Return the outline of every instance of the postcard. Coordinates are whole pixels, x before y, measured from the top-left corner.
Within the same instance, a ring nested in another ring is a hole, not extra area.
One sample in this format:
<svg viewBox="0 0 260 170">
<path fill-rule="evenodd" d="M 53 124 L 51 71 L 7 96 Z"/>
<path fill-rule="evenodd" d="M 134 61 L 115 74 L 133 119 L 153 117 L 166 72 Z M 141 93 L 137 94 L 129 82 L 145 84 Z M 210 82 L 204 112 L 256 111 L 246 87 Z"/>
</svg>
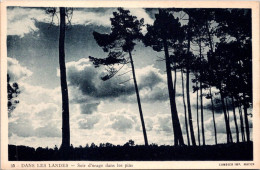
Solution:
<svg viewBox="0 0 260 170">
<path fill-rule="evenodd" d="M 1 169 L 194 169 L 198 168 L 235 169 L 260 169 L 259 159 L 260 147 L 259 80 L 259 2 L 223 1 L 219 2 L 207 1 L 2 1 L 1 7 Z"/>
</svg>

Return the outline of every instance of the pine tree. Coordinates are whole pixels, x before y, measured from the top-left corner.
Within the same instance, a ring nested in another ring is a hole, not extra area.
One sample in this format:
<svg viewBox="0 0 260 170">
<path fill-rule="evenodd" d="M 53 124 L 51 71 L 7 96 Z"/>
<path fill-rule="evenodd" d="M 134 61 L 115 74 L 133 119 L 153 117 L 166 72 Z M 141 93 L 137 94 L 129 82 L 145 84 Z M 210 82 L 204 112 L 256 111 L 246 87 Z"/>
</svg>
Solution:
<svg viewBox="0 0 260 170">
<path fill-rule="evenodd" d="M 70 8 L 60 7 L 59 10 L 60 17 L 59 20 L 59 27 L 60 31 L 59 34 L 59 56 L 60 76 L 61 91 L 62 97 L 62 143 L 60 148 L 63 150 L 69 150 L 70 146 L 70 130 L 69 109 L 69 103 L 68 90 L 66 74 L 65 55 L 65 42 L 66 22 L 66 18 L 67 16 L 68 20 L 69 23 L 73 12 L 74 11 Z M 53 21 L 53 17 L 58 13 L 57 8 L 46 8 L 46 13 L 52 17 L 52 23 Z"/>
<path fill-rule="evenodd" d="M 11 115 L 11 112 L 16 108 L 16 104 L 20 103 L 19 102 L 19 100 L 17 98 L 20 93 L 20 91 L 18 83 L 15 82 L 11 84 L 10 81 L 10 76 L 11 75 L 7 74 L 7 91 L 8 107 L 8 117 L 12 116 Z"/>
<path fill-rule="evenodd" d="M 130 11 L 122 8 L 118 8 L 118 12 L 113 12 L 113 18 L 110 19 L 112 28 L 110 34 L 102 34 L 95 32 L 93 32 L 94 37 L 99 46 L 103 48 L 104 52 L 109 52 L 108 57 L 104 59 L 99 59 L 89 56 L 90 60 L 97 66 L 102 65 L 106 65 L 106 66 L 110 65 L 119 64 L 127 64 L 128 60 L 125 58 L 125 54 L 128 54 L 131 66 L 137 100 L 140 116 L 142 126 L 145 145 L 148 146 L 148 142 L 143 114 L 142 109 L 138 86 L 137 83 L 134 64 L 132 54 L 135 45 L 136 45 L 134 41 L 142 39 L 142 35 L 141 30 L 142 29 L 144 20 L 143 19 L 139 20 L 134 16 L 130 15 Z M 107 80 L 113 77 L 119 70 L 115 70 L 114 68 L 111 68 L 108 75 L 105 76 L 101 79 Z"/>
<path fill-rule="evenodd" d="M 183 137 L 179 120 L 175 99 L 175 90 L 173 86 L 172 74 L 172 70 L 169 52 L 169 47 L 172 47 L 174 43 L 178 41 L 182 41 L 183 33 L 183 31 L 177 18 L 176 20 L 173 15 L 168 12 L 164 9 L 159 9 L 159 13 L 155 15 L 155 20 L 153 25 L 147 25 L 147 33 L 145 36 L 143 41 L 146 46 L 151 46 L 154 50 L 159 52 L 163 50 L 165 55 L 165 59 L 167 78 L 168 89 L 170 101 L 172 120 L 174 136 L 174 145 L 184 145 Z"/>
</svg>

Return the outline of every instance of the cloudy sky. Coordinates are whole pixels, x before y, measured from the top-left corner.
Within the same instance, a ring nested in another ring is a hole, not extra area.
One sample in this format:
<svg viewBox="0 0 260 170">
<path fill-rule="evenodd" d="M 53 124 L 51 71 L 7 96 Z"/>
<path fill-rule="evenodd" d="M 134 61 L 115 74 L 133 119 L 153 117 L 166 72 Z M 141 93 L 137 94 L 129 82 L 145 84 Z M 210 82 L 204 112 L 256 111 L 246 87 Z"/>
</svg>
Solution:
<svg viewBox="0 0 260 170">
<path fill-rule="evenodd" d="M 104 67 L 95 68 L 87 56 L 92 56 L 101 58 L 107 55 L 96 43 L 91 32 L 109 33 L 110 29 L 110 19 L 115 8 L 83 8 L 75 9 L 71 20 L 72 24 L 66 32 L 66 40 L 65 44 L 67 75 L 69 93 L 70 113 L 71 143 L 75 146 L 90 144 L 94 142 L 96 144 L 109 142 L 115 144 L 124 144 L 130 139 L 134 140 L 136 144 L 144 144 L 141 124 L 133 81 L 122 84 L 119 83 L 131 78 L 131 72 L 114 78 L 104 82 L 99 78 L 106 73 Z M 59 31 L 57 17 L 54 18 L 54 25 L 50 25 L 51 17 L 46 14 L 43 8 L 7 7 L 7 17 L 8 21 L 7 28 L 8 71 L 12 82 L 17 82 L 20 87 L 19 103 L 9 118 L 9 144 L 16 144 L 37 147 L 49 147 L 60 146 L 61 142 L 61 97 L 58 58 L 58 45 Z M 166 80 L 165 63 L 159 59 L 164 57 L 163 53 L 154 52 L 150 47 L 144 47 L 141 43 L 137 43 L 133 54 L 144 117 L 149 143 L 155 143 L 161 145 L 167 144 L 172 145 L 174 140 L 172 128 L 169 100 Z M 214 144 L 212 120 L 212 115 L 209 109 L 210 100 L 204 99 L 205 125 L 206 144 Z M 177 93 L 176 102 L 185 142 L 186 140 L 186 132 L 184 128 L 184 115 L 182 99 L 181 76 L 178 72 L 177 77 Z M 130 9 L 131 14 L 144 19 L 146 24 L 152 24 L 154 20 L 154 14 L 158 11 L 154 9 L 143 9 Z M 219 142 L 226 142 L 223 115 L 218 111 L 216 117 Z M 197 136 L 195 103 L 196 105 L 196 95 L 191 91 L 191 97 L 194 128 Z M 132 69 L 127 64 L 118 74 L 124 73 Z M 233 116 L 231 116 L 231 126 L 234 138 L 235 130 Z M 181 16 L 177 12 L 174 16 Z"/>
</svg>

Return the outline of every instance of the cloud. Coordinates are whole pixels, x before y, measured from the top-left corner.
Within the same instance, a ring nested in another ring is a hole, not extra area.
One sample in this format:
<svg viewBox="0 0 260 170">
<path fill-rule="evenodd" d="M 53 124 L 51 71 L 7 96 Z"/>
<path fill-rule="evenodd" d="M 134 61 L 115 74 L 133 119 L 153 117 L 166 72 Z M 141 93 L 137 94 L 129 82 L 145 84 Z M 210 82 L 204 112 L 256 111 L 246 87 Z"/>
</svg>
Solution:
<svg viewBox="0 0 260 170">
<path fill-rule="evenodd" d="M 95 116 L 89 117 L 88 118 L 79 120 L 78 124 L 80 129 L 93 129 L 94 125 L 99 122 L 99 118 L 96 114 Z"/>
<path fill-rule="evenodd" d="M 153 24 L 154 20 L 155 19 L 152 19 L 146 11 L 145 9 L 139 8 L 127 8 L 125 9 L 130 10 L 131 15 L 138 17 L 136 18 L 140 20 L 142 18 L 144 19 L 144 23 L 147 24 Z"/>
<path fill-rule="evenodd" d="M 54 124 L 48 123 L 50 124 L 45 125 L 47 126 L 37 128 L 36 130 L 35 128 L 34 134 L 38 137 L 42 138 L 43 137 L 50 137 L 48 138 L 57 137 L 61 137 L 61 130 L 57 128 L 58 127 Z"/>
<path fill-rule="evenodd" d="M 50 137 L 61 137 L 61 114 L 60 101 L 61 99 L 57 89 L 46 89 L 39 86 L 34 86 L 24 83 L 26 82 L 20 82 L 19 85 L 21 92 L 19 95 L 19 103 L 16 108 L 12 113 L 8 120 L 9 120 L 9 136 L 30 137 L 37 137 L 41 138 Z"/>
<path fill-rule="evenodd" d="M 9 132 L 8 130 L 9 136 L 13 136 L 11 135 L 15 134 L 22 137 L 27 137 L 35 135 L 33 133 L 33 127 L 31 123 L 31 121 L 30 123 L 26 117 L 21 117 L 14 122 L 10 122 L 8 126 Z"/>
<path fill-rule="evenodd" d="M 34 21 L 47 23 L 51 23 L 52 17 L 47 14 L 46 13 L 44 8 L 39 8 L 19 7 L 8 7 L 7 10 L 8 29 L 7 35 L 17 35 L 22 37 L 26 34 L 39 30 Z M 73 16 L 71 22 L 72 25 L 93 25 L 98 26 L 111 27 L 111 23 L 110 18 L 113 17 L 113 12 L 116 11 L 116 8 L 75 8 L 73 12 Z M 144 18 L 145 24 L 149 24 L 153 23 L 153 19 L 151 19 L 144 9 L 138 8 L 131 8 L 130 11 L 132 15 L 137 16 L 138 19 Z M 58 25 L 57 17 L 54 17 L 53 24 Z M 144 32 L 146 31 L 144 28 Z"/>
<path fill-rule="evenodd" d="M 23 37 L 24 35 L 34 31 L 38 31 L 38 29 L 35 25 L 35 20 L 43 22 L 49 22 L 52 20 L 51 19 L 46 13 L 45 15 L 45 10 L 39 8 L 39 9 L 34 8 L 30 8 L 22 7 L 24 8 L 18 7 L 10 7 L 8 8 L 7 9 L 7 18 L 8 22 L 7 27 L 7 34 L 10 35 L 17 35 Z"/>
<path fill-rule="evenodd" d="M 52 104 L 44 104 L 42 103 L 38 105 L 30 105 L 26 107 L 21 108 L 21 105 L 18 105 L 18 106 L 14 111 L 11 118 L 9 118 L 9 136 L 16 135 L 22 137 L 61 137 L 61 130 L 57 128 L 57 125 L 61 125 L 56 123 L 62 120 L 57 118 L 57 113 L 56 106 Z"/>
<path fill-rule="evenodd" d="M 83 114 L 90 114 L 94 112 L 95 111 L 97 111 L 97 108 L 100 103 L 88 103 L 84 104 L 80 104 L 81 112 Z"/>
<path fill-rule="evenodd" d="M 100 26 L 111 27 L 111 23 L 110 18 L 114 17 L 113 16 L 113 12 L 117 11 L 117 9 L 115 8 L 103 8 L 99 9 L 88 9 L 74 10 L 72 24 L 75 25 L 95 25 Z M 153 22 L 154 20 L 148 15 L 144 9 L 140 8 L 125 8 L 125 10 L 129 10 L 131 15 L 136 16 L 138 20 L 142 19 L 143 17 L 144 21 L 144 24 L 153 24 Z M 146 28 L 145 27 L 143 31 L 146 32 Z"/>
<path fill-rule="evenodd" d="M 78 89 L 83 95 L 93 97 L 97 99 L 109 99 L 124 96 L 126 97 L 135 94 L 135 90 L 134 85 L 132 80 L 124 83 L 123 85 L 119 83 L 131 79 L 131 72 L 123 76 L 117 76 L 117 75 L 107 81 L 103 81 L 99 78 L 106 74 L 103 67 L 95 68 L 88 58 L 84 59 L 67 63 L 67 71 L 68 81 L 69 85 L 73 87 Z M 156 88 L 154 87 L 160 83 L 165 81 L 165 75 L 163 75 L 153 65 L 138 69 L 135 70 L 137 76 L 138 86 L 141 93 L 150 97 L 143 97 L 151 100 L 166 99 L 165 88 L 161 88 L 162 84 Z M 123 73 L 131 70 L 127 65 L 120 71 Z M 154 92 L 147 94 L 150 92 L 155 88 Z M 150 94 L 154 94 L 155 95 L 151 97 Z M 79 102 L 79 96 L 77 100 Z"/>
<path fill-rule="evenodd" d="M 21 100 L 19 106 L 21 103 L 21 102 L 26 104 L 28 105 L 32 105 L 39 104 L 43 102 L 50 103 L 60 104 L 61 102 L 61 94 L 60 87 L 59 87 L 52 89 L 44 88 L 40 86 L 37 86 L 29 84 L 24 81 L 23 82 L 19 82 L 19 88 L 21 92 L 19 95 L 19 97 Z"/>
<path fill-rule="evenodd" d="M 138 144 L 144 144 L 143 136 L 138 108 L 136 103 L 126 103 L 123 101 L 116 101 L 103 100 L 97 107 L 94 114 L 82 114 L 81 108 L 81 104 L 85 104 L 83 99 L 79 104 L 75 102 L 70 102 L 70 109 L 71 141 L 75 147 L 79 145 L 85 146 L 88 143 L 95 142 L 96 144 L 100 143 L 109 142 L 115 144 L 123 144 L 130 139 L 132 139 Z M 23 93 L 27 95 L 22 96 L 23 99 L 9 120 L 9 140 L 11 144 L 20 144 L 34 146 L 49 146 L 59 145 L 61 141 L 61 98 L 56 96 L 56 95 L 60 94 L 60 89 L 47 89 L 37 86 L 27 85 L 24 83 L 20 84 L 24 89 Z M 144 119 L 149 143 L 166 144 L 173 144 L 172 122 L 171 121 L 170 108 L 167 101 L 160 101 L 153 105 L 144 103 L 143 105 Z M 207 144 L 214 144 L 214 134 L 212 121 L 209 117 L 207 112 L 205 112 L 205 131 Z M 223 115 L 216 114 L 216 120 L 218 131 L 218 142 L 226 142 L 225 133 L 225 127 Z M 181 111 L 182 105 L 179 107 L 178 102 L 177 104 L 180 122 L 182 126 L 183 136 L 184 140 L 186 140 L 184 125 L 184 116 Z M 196 117 L 193 116 L 195 137 L 197 137 L 196 122 Z M 86 104 L 95 104 L 96 98 L 90 98 Z M 231 129 L 235 126 L 231 115 L 230 119 Z M 74 92 L 70 86 L 70 93 L 77 95 L 76 88 Z M 37 96 L 34 101 L 32 97 L 33 95 Z M 166 110 L 157 109 L 161 107 Z M 70 95 L 70 100 L 74 97 Z M 232 129 L 233 134 L 236 132 Z M 150 89 L 150 87 L 145 88 Z"/>
<path fill-rule="evenodd" d="M 124 109 L 114 112 L 116 113 L 112 115 L 109 118 L 111 122 L 111 127 L 115 130 L 119 131 L 124 132 L 133 128 L 133 126 L 137 120 L 136 116 L 133 115 L 133 113 L 131 113 L 131 111 Z"/>
<path fill-rule="evenodd" d="M 75 62 L 71 62 L 67 63 L 67 73 L 68 77 L 69 85 L 72 86 L 78 87 L 81 92 L 85 95 L 98 98 L 104 98 L 117 97 L 123 94 L 130 94 L 134 93 L 134 86 L 129 83 L 129 82 L 124 86 L 119 85 L 119 82 L 122 80 L 118 77 L 113 78 L 107 81 L 102 81 L 100 77 L 106 73 L 102 72 L 101 68 L 96 69 L 93 65 L 89 60 L 90 59 L 80 59 L 79 61 Z"/>
<path fill-rule="evenodd" d="M 134 8 L 136 9 L 130 8 L 125 8 L 128 9 L 130 11 L 131 15 L 136 16 L 138 20 L 142 19 L 142 18 L 144 19 L 144 23 L 145 25 L 149 24 L 152 25 L 154 21 L 154 19 L 152 19 L 146 11 L 145 9 L 139 8 Z M 147 31 L 146 26 L 142 28 L 142 32 L 144 35 Z"/>
<path fill-rule="evenodd" d="M 114 118 L 114 122 L 112 124 L 112 128 L 118 131 L 126 132 L 125 131 L 132 128 L 133 126 L 134 121 L 133 123 L 132 119 L 129 118 L 122 115 L 118 115 L 120 116 L 115 116 Z"/>
<path fill-rule="evenodd" d="M 166 82 L 165 76 L 160 73 L 159 69 L 155 68 L 154 65 L 148 65 L 148 66 L 138 69 L 136 69 L 137 80 L 140 88 L 147 87 L 149 87 L 151 89 L 156 85 L 161 82 Z"/>
<path fill-rule="evenodd" d="M 223 113 L 223 109 L 221 99 L 220 101 L 220 96 L 215 96 L 213 100 L 214 104 L 213 102 L 214 106 L 214 112 L 217 114 L 221 114 Z M 210 98 L 209 100 L 205 100 L 204 99 L 205 103 L 203 103 L 203 108 L 207 110 L 211 110 L 210 111 L 212 110 L 212 106 Z M 228 100 L 228 107 L 226 104 L 226 109 L 230 110 L 228 111 L 232 111 L 232 109 L 231 100 Z M 194 105 L 193 105 L 194 107 L 196 106 Z"/>
<path fill-rule="evenodd" d="M 153 129 L 154 123 L 156 123 L 152 120 L 154 119 L 149 118 L 145 118 L 144 122 L 145 120 L 145 125 L 146 131 L 152 131 Z M 138 123 L 135 128 L 136 131 L 142 132 L 142 127 L 140 123 Z"/>
<path fill-rule="evenodd" d="M 142 100 L 150 102 L 158 101 L 162 101 L 169 100 L 168 88 L 167 87 L 165 83 L 161 83 L 156 86 L 152 88 L 154 89 L 146 88 L 142 89 L 140 92 L 140 94 L 142 98 Z"/>
<path fill-rule="evenodd" d="M 19 61 L 13 58 L 11 58 L 7 57 L 7 63 L 8 67 L 6 68 L 8 68 L 7 73 L 9 74 L 10 78 L 10 82 L 19 81 L 20 81 L 26 78 L 31 76 L 32 74 L 32 72 L 28 69 L 25 67 L 20 65 Z"/>
<path fill-rule="evenodd" d="M 217 114 L 222 114 L 223 112 L 222 104 L 221 99 L 219 94 L 219 90 L 214 87 L 211 88 L 211 89 L 213 97 L 214 111 Z M 205 94 L 209 94 L 209 90 L 207 89 L 208 90 L 203 89 L 203 109 L 206 110 L 212 111 L 212 106 L 211 99 L 207 99 L 205 98 Z M 195 110 L 197 108 L 197 104 L 196 98 L 197 92 L 193 92 L 195 93 L 190 93 L 192 106 Z M 232 110 L 231 100 L 229 98 L 228 100 L 228 109 L 231 110 Z M 199 110 L 200 108 L 200 92 L 199 90 L 198 96 Z"/>
<path fill-rule="evenodd" d="M 173 132 L 172 127 L 171 117 L 169 116 L 161 116 L 157 118 L 159 119 L 158 120 L 159 126 L 158 133 L 164 132 L 165 133 L 171 133 Z"/>
<path fill-rule="evenodd" d="M 113 8 L 105 9 L 101 8 L 104 9 L 99 11 L 90 9 L 76 10 L 75 9 L 73 13 L 73 17 L 72 24 L 75 25 L 93 25 L 110 27 L 111 26 L 111 22 L 110 19 L 113 15 L 112 14 L 115 9 Z"/>
</svg>

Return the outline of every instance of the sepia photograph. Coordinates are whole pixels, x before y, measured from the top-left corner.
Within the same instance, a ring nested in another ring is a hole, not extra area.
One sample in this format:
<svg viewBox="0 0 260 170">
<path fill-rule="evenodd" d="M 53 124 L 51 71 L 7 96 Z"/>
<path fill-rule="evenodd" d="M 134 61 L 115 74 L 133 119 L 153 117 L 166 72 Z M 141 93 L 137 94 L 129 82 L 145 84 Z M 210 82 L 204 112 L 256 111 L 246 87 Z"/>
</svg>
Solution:
<svg viewBox="0 0 260 170">
<path fill-rule="evenodd" d="M 1 148 L 5 148 L 5 162 L 13 162 L 5 167 L 18 168 L 131 168 L 136 168 L 133 163 L 146 161 L 153 162 L 169 161 L 186 164 L 182 161 L 202 162 L 213 161 L 218 168 L 249 168 L 256 167 L 256 150 L 259 139 L 254 132 L 260 132 L 254 120 L 259 121 L 259 94 L 252 87 L 259 89 L 259 76 L 254 80 L 255 70 L 254 62 L 259 64 L 259 55 L 253 57 L 253 50 L 259 49 L 259 42 L 253 41 L 253 36 L 258 35 L 253 33 L 253 9 L 246 7 L 184 7 L 171 5 L 161 6 L 128 6 L 121 3 L 114 6 L 110 1 L 110 6 L 95 6 L 55 5 L 51 6 L 29 5 L 8 5 L 4 6 L 5 22 L 1 22 L 1 30 L 5 29 L 5 36 L 1 38 L 5 47 L 1 49 L 1 121 L 6 120 L 5 125 L 2 124 L 1 129 L 6 128 L 1 140 Z M 47 164 L 34 164 L 33 161 L 50 162 Z M 67 161 L 77 162 L 74 164 L 66 164 Z M 98 161 L 98 163 L 92 163 L 88 161 Z M 255 106 L 255 96 L 258 101 Z M 105 164 L 107 160 L 112 164 Z"/>
</svg>

